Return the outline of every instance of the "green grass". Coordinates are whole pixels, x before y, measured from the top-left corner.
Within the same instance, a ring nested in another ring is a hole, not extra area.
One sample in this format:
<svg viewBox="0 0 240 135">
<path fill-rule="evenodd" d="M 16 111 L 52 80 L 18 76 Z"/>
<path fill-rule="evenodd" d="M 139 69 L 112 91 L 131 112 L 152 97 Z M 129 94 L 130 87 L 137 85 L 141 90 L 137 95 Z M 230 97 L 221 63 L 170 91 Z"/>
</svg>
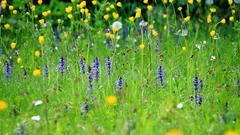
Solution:
<svg viewBox="0 0 240 135">
<path fill-rule="evenodd" d="M 176 43 L 174 33 L 163 29 L 164 25 L 174 26 L 175 22 L 183 23 L 180 19 L 175 20 L 171 18 L 167 21 L 155 14 L 148 16 L 150 25 L 155 21 L 155 29 L 162 35 L 162 40 L 152 36 L 150 28 L 143 37 L 145 47 L 143 51 L 143 62 L 142 64 L 140 45 L 142 41 L 142 35 L 135 32 L 133 28 L 138 26 L 137 20 L 133 23 L 127 22 L 122 25 L 130 27 L 130 35 L 127 39 L 114 40 L 114 47 L 110 48 L 105 45 L 104 31 L 113 21 L 109 21 L 109 25 L 100 20 L 96 20 L 97 26 L 90 24 L 84 28 L 83 21 L 72 20 L 70 27 L 58 25 L 61 35 L 61 41 L 58 45 L 55 41 L 52 26 L 35 29 L 32 21 L 26 22 L 29 18 L 23 15 L 15 27 L 8 31 L 1 28 L 1 46 L 3 53 L 0 57 L 1 64 L 0 73 L 0 100 L 4 101 L 9 105 L 6 109 L 0 112 L 0 134 L 16 134 L 19 130 L 19 125 L 23 125 L 26 134 L 150 134 L 164 134 L 172 129 L 178 129 L 187 135 L 223 134 L 227 130 L 240 130 L 240 124 L 240 96 L 240 89 L 236 82 L 240 79 L 239 65 L 240 61 L 239 52 L 240 46 L 239 21 L 223 25 L 219 25 L 216 29 L 220 37 L 216 40 L 210 37 L 209 33 L 215 25 L 207 25 L 196 20 L 188 22 L 188 37 L 179 36 L 179 43 Z M 86 58 L 86 68 L 91 65 L 95 57 L 100 58 L 100 77 L 98 81 L 93 81 L 92 93 L 88 96 L 87 91 L 88 83 L 87 74 L 83 74 L 78 66 L 81 57 Z M 195 75 L 202 79 L 204 85 L 201 93 L 203 100 L 201 105 L 196 105 L 195 101 L 191 102 L 190 97 L 193 93 L 193 84 L 192 80 Z M 11 78 L 5 78 L 4 61 L 9 60 L 11 56 L 14 62 Z M 123 95 L 115 94 L 116 82 L 119 77 L 124 77 Z M 157 70 L 158 66 L 163 66 L 164 78 L 164 86 L 159 86 L 157 78 Z M 112 73 L 110 77 L 106 77 L 105 59 L 108 55 L 112 61 Z M 67 68 L 66 73 L 62 74 L 58 71 L 59 60 L 62 55 L 65 59 Z M 119 99 L 116 106 L 107 105 L 106 98 L 114 94 Z M 88 98 L 89 112 L 84 115 L 80 108 L 84 103 Z M 41 69 L 42 73 L 40 77 L 35 77 L 31 74 L 35 68 Z M 46 40 L 44 46 L 38 43 L 38 35 L 44 35 Z M 49 67 L 49 78 L 44 77 L 43 69 L 46 63 Z M 36 50 L 42 50 L 42 55 L 39 59 L 33 55 Z M 31 103 L 35 100 L 42 100 L 43 104 L 36 107 Z M 73 39 L 74 25 L 79 35 L 77 40 Z M 40 121 L 34 121 L 30 118 L 36 115 L 42 116 Z M 17 47 L 13 49 L 9 48 L 11 42 L 17 42 Z M 178 103 L 183 103 L 183 109 L 177 109 Z M 160 43 L 160 51 L 156 51 L 156 43 Z M 23 69 L 27 70 L 27 77 L 23 77 Z M 52 52 L 50 47 L 58 47 L 56 51 Z M 19 57 L 23 59 L 21 63 L 15 62 Z M 195 44 L 201 44 L 201 49 L 196 48 Z M 15 56 L 15 50 L 19 50 L 19 56 Z M 64 38 L 63 32 L 68 32 L 68 36 Z M 220 116 L 224 116 L 224 122 L 220 121 Z M 211 56 L 216 56 L 215 60 L 211 61 Z M 115 47 L 116 43 L 120 44 L 119 48 Z M 103 15 L 102 11 L 99 11 L 98 15 Z M 174 30 L 181 29 L 178 25 Z M 181 47 L 186 47 L 185 52 Z M 98 27 L 99 23 L 104 27 Z M 121 36 L 122 30 L 118 31 Z M 75 48 L 71 47 L 75 43 Z"/>
</svg>

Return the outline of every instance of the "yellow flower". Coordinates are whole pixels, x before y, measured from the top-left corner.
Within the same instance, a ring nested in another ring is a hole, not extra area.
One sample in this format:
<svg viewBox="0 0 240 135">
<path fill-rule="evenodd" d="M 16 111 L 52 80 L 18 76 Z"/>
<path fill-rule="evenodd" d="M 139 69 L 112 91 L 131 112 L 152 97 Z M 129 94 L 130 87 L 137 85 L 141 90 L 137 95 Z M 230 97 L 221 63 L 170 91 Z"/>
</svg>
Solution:
<svg viewBox="0 0 240 135">
<path fill-rule="evenodd" d="M 48 12 L 47 11 L 43 11 L 45 12 L 42 12 L 42 14 L 44 17 L 48 16 Z"/>
<path fill-rule="evenodd" d="M 45 40 L 44 36 L 40 36 L 39 35 L 38 40 L 41 45 L 44 44 Z"/>
<path fill-rule="evenodd" d="M 81 3 L 77 5 L 78 8 L 82 8 L 86 7 L 86 1 L 82 1 Z"/>
<path fill-rule="evenodd" d="M 98 1 L 94 0 L 92 2 L 93 5 L 96 5 L 98 3 L 96 2 Z"/>
<path fill-rule="evenodd" d="M 164 25 L 164 30 L 167 30 L 167 25 Z"/>
<path fill-rule="evenodd" d="M 183 132 L 180 130 L 172 130 L 168 131 L 166 135 L 183 135 Z"/>
<path fill-rule="evenodd" d="M 65 11 L 68 13 L 72 12 L 72 8 L 73 7 L 69 6 L 65 8 Z"/>
<path fill-rule="evenodd" d="M 167 18 L 167 14 L 163 14 L 163 18 L 167 19 L 165 18 Z"/>
<path fill-rule="evenodd" d="M 116 96 L 108 96 L 107 99 L 107 104 L 111 106 L 116 105 L 117 104 L 117 100 Z"/>
<path fill-rule="evenodd" d="M 35 5 L 32 5 L 31 8 L 32 11 L 35 11 Z"/>
<path fill-rule="evenodd" d="M 175 1 L 173 0 L 169 0 L 170 3 L 173 3 Z"/>
<path fill-rule="evenodd" d="M 228 0 L 229 5 L 231 5 L 233 2 L 233 0 Z"/>
<path fill-rule="evenodd" d="M 226 23 L 226 19 L 224 17 L 220 22 L 220 23 L 225 24 Z"/>
<path fill-rule="evenodd" d="M 38 18 L 38 15 L 34 15 L 34 18 Z"/>
<path fill-rule="evenodd" d="M 153 23 L 152 25 L 151 23 L 148 27 L 149 29 L 153 29 L 154 27 Z"/>
<path fill-rule="evenodd" d="M 33 72 L 33 76 L 38 77 L 41 75 L 41 70 L 39 69 L 35 69 Z"/>
<path fill-rule="evenodd" d="M 210 8 L 210 12 L 215 13 L 216 12 L 216 8 Z"/>
<path fill-rule="evenodd" d="M 152 11 L 153 9 L 152 5 L 148 5 L 147 7 L 148 11 Z"/>
<path fill-rule="evenodd" d="M 130 18 L 129 16 L 129 21 L 134 22 L 135 19 L 132 15 Z"/>
<path fill-rule="evenodd" d="M 16 48 L 16 43 L 14 42 L 13 41 L 10 45 L 11 48 L 14 49 Z"/>
<path fill-rule="evenodd" d="M 141 50 L 143 50 L 145 46 L 143 43 L 141 44 L 139 45 L 141 46 L 139 46 Z"/>
<path fill-rule="evenodd" d="M 185 22 L 189 22 L 191 17 L 189 16 L 185 17 L 184 20 Z"/>
<path fill-rule="evenodd" d="M 41 54 L 40 51 L 35 51 L 34 55 L 37 57 L 40 57 Z"/>
<path fill-rule="evenodd" d="M 209 15 L 207 17 L 207 23 L 211 23 L 212 21 L 212 17 L 213 16 Z"/>
<path fill-rule="evenodd" d="M 145 4 L 148 4 L 148 0 L 143 0 L 144 5 Z"/>
<path fill-rule="evenodd" d="M 112 9 L 114 9 L 115 8 L 113 4 L 111 4 L 110 7 Z"/>
<path fill-rule="evenodd" d="M 213 37 L 216 35 L 216 31 L 214 30 L 213 30 L 210 32 L 210 36 Z"/>
<path fill-rule="evenodd" d="M 118 19 L 119 18 L 119 14 L 115 12 L 113 12 L 112 15 L 114 19 Z"/>
<path fill-rule="evenodd" d="M 14 6 L 13 5 L 9 5 L 9 9 L 10 11 L 14 9 Z"/>
<path fill-rule="evenodd" d="M 136 18 L 140 18 L 141 16 L 141 12 L 136 12 L 135 17 Z"/>
<path fill-rule="evenodd" d="M 0 101 L 0 111 L 2 111 L 6 109 L 7 107 L 7 106 L 6 102 L 5 102 L 1 100 Z"/>
<path fill-rule="evenodd" d="M 136 8 L 136 13 L 141 13 L 141 8 Z"/>
<path fill-rule="evenodd" d="M 18 57 L 20 58 L 17 58 L 17 63 L 21 63 L 22 62 L 22 58 Z"/>
<path fill-rule="evenodd" d="M 50 14 L 51 14 L 51 10 L 47 10 L 47 13 Z"/>
<path fill-rule="evenodd" d="M 72 3 L 76 2 L 74 1 L 76 0 L 71 0 Z"/>
<path fill-rule="evenodd" d="M 13 10 L 13 14 L 17 14 L 17 10 Z"/>
<path fill-rule="evenodd" d="M 107 21 L 109 19 L 109 15 L 107 14 L 102 17 Z"/>
<path fill-rule="evenodd" d="M 72 19 L 73 15 L 71 14 L 69 14 L 66 16 L 70 19 Z"/>
<path fill-rule="evenodd" d="M 182 7 L 178 7 L 178 9 L 181 13 L 182 10 Z"/>
<path fill-rule="evenodd" d="M 45 21 L 44 19 L 40 19 L 39 21 L 40 25 L 43 25 Z"/>
<path fill-rule="evenodd" d="M 42 0 L 38 0 L 37 2 L 40 6 L 41 5 L 43 1 Z"/>
<path fill-rule="evenodd" d="M 168 2 L 168 0 L 162 0 L 163 4 L 167 4 Z"/>
<path fill-rule="evenodd" d="M 189 5 L 190 4 L 193 4 L 194 0 L 188 0 Z"/>
<path fill-rule="evenodd" d="M 240 135 L 240 132 L 232 130 L 229 130 L 225 132 L 224 135 Z"/>
<path fill-rule="evenodd" d="M 156 31 L 152 31 L 152 35 L 155 37 L 159 36 L 158 35 L 158 32 Z"/>
<path fill-rule="evenodd" d="M 232 14 L 235 14 L 236 10 L 234 9 L 232 9 Z"/>
<path fill-rule="evenodd" d="M 10 24 L 4 24 L 4 28 L 7 29 L 9 29 L 10 28 Z"/>
<path fill-rule="evenodd" d="M 112 27 L 113 32 L 117 32 L 118 30 L 118 28 L 116 27 Z"/>
<path fill-rule="evenodd" d="M 184 45 L 182 48 L 182 51 L 186 51 L 187 49 Z"/>
<path fill-rule="evenodd" d="M 115 4 L 119 7 L 122 7 L 122 3 L 121 2 L 117 2 L 117 4 Z"/>
<path fill-rule="evenodd" d="M 230 16 L 229 19 L 229 21 L 233 22 L 234 20 L 234 16 Z"/>
</svg>

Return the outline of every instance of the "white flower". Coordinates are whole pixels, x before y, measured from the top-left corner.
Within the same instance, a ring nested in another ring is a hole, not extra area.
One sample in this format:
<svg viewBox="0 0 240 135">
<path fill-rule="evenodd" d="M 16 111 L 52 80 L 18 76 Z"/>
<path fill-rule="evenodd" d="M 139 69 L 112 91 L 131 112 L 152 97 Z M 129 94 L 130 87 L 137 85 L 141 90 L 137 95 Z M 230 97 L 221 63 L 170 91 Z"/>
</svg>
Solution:
<svg viewBox="0 0 240 135">
<path fill-rule="evenodd" d="M 122 23 L 118 21 L 117 21 L 112 24 L 112 28 L 117 27 L 115 28 L 121 29 L 122 27 Z"/>
<path fill-rule="evenodd" d="M 140 27 L 144 27 L 148 25 L 148 22 L 145 22 L 143 19 L 139 24 Z"/>
<path fill-rule="evenodd" d="M 38 121 L 42 118 L 38 115 L 36 116 L 32 116 L 32 118 L 30 118 L 34 121 Z"/>
<path fill-rule="evenodd" d="M 201 44 L 197 44 L 194 46 L 200 50 L 201 48 Z"/>
<path fill-rule="evenodd" d="M 215 56 L 211 56 L 210 61 L 213 61 L 217 58 Z"/>
<path fill-rule="evenodd" d="M 34 106 L 38 106 L 42 104 L 43 102 L 40 100 L 36 100 L 38 101 L 34 101 L 32 102 Z"/>
<path fill-rule="evenodd" d="M 207 40 L 206 42 L 204 39 L 203 44 L 207 44 Z"/>
<path fill-rule="evenodd" d="M 121 38 L 118 34 L 116 38 L 118 40 Z"/>
<path fill-rule="evenodd" d="M 183 107 L 183 103 L 179 103 L 177 106 L 178 109 L 182 109 Z"/>
<path fill-rule="evenodd" d="M 116 44 L 116 47 L 119 48 L 121 46 L 118 44 Z"/>
</svg>

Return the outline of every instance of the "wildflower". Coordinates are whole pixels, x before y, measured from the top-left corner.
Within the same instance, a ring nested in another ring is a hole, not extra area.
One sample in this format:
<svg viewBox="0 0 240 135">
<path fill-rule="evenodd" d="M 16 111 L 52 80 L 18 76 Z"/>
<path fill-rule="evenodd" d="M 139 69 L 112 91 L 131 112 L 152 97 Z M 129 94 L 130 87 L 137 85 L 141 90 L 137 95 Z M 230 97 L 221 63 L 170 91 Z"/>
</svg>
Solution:
<svg viewBox="0 0 240 135">
<path fill-rule="evenodd" d="M 42 14 L 44 17 L 48 16 L 48 12 L 47 11 L 43 11 L 45 12 L 42 12 Z"/>
<path fill-rule="evenodd" d="M 210 36 L 213 37 L 216 35 L 216 31 L 214 30 L 213 30 L 210 32 Z"/>
<path fill-rule="evenodd" d="M 198 94 L 196 96 L 196 103 L 197 105 L 201 105 L 202 103 L 202 96 Z"/>
<path fill-rule="evenodd" d="M 148 5 L 147 8 L 150 13 L 153 9 L 152 5 Z"/>
<path fill-rule="evenodd" d="M 220 23 L 225 24 L 226 23 L 226 19 L 224 17 L 220 22 Z"/>
<path fill-rule="evenodd" d="M 167 19 L 166 18 L 168 17 L 167 14 L 163 14 L 163 18 Z"/>
<path fill-rule="evenodd" d="M 64 57 L 61 57 L 59 63 L 59 71 L 62 75 L 65 71 L 65 62 Z"/>
<path fill-rule="evenodd" d="M 122 7 L 122 3 L 121 2 L 117 2 L 117 4 L 115 4 L 119 7 Z"/>
<path fill-rule="evenodd" d="M 8 7 L 10 11 L 14 9 L 14 6 L 13 5 L 9 5 L 9 7 Z"/>
<path fill-rule="evenodd" d="M 119 95 L 120 94 L 122 89 L 124 85 L 124 79 L 121 77 L 120 76 L 116 83 L 116 87 L 117 87 L 116 91 Z"/>
<path fill-rule="evenodd" d="M 234 0 L 228 0 L 229 5 L 232 5 L 233 1 Z"/>
<path fill-rule="evenodd" d="M 109 15 L 107 14 L 102 17 L 107 21 L 109 19 Z"/>
<path fill-rule="evenodd" d="M 87 90 L 88 92 L 89 95 L 92 89 L 92 85 L 93 87 L 92 83 L 93 79 L 93 75 L 91 65 L 90 67 L 89 65 L 87 74 L 88 76 L 88 82 L 89 82 Z"/>
<path fill-rule="evenodd" d="M 35 77 L 39 77 L 41 74 L 41 70 L 39 69 L 35 69 L 33 72 L 33 76 Z"/>
<path fill-rule="evenodd" d="M 38 115 L 37 116 L 33 116 L 30 118 L 34 121 L 40 121 L 41 117 Z"/>
<path fill-rule="evenodd" d="M 159 36 L 158 35 L 158 32 L 156 31 L 152 31 L 152 35 L 155 37 Z"/>
<path fill-rule="evenodd" d="M 33 5 L 30 7 L 32 11 L 35 11 L 35 5 Z"/>
<path fill-rule="evenodd" d="M 44 73 L 45 77 L 48 77 L 49 75 L 49 68 L 47 64 L 44 66 Z"/>
<path fill-rule="evenodd" d="M 4 24 L 4 27 L 7 31 L 10 27 L 10 24 Z"/>
<path fill-rule="evenodd" d="M 162 0 L 163 4 L 167 4 L 168 2 L 168 0 Z"/>
<path fill-rule="evenodd" d="M 37 2 L 40 6 L 42 4 L 42 0 L 38 0 Z"/>
<path fill-rule="evenodd" d="M 135 19 L 132 15 L 130 18 L 129 16 L 129 21 L 134 22 Z"/>
<path fill-rule="evenodd" d="M 68 14 L 67 17 L 71 20 L 73 16 L 72 14 Z"/>
<path fill-rule="evenodd" d="M 45 40 L 44 36 L 39 36 L 38 39 L 39 42 L 42 46 L 44 44 Z"/>
<path fill-rule="evenodd" d="M 236 10 L 234 9 L 232 9 L 231 13 L 232 11 L 232 14 L 235 14 Z M 239 1 L 239 3 L 240 3 L 240 2 Z"/>
<path fill-rule="evenodd" d="M 119 14 L 115 12 L 113 12 L 112 15 L 114 19 L 118 19 L 119 18 Z"/>
<path fill-rule="evenodd" d="M 201 79 L 199 82 L 199 88 L 202 89 L 203 87 L 203 81 Z"/>
<path fill-rule="evenodd" d="M 61 41 L 60 37 L 60 33 L 58 29 L 56 28 L 55 27 L 54 32 L 56 43 L 59 43 Z"/>
<path fill-rule="evenodd" d="M 17 15 L 15 14 L 17 14 L 17 10 L 13 10 L 13 14 Z"/>
<path fill-rule="evenodd" d="M 100 64 L 99 59 L 100 58 L 96 57 L 93 63 L 93 80 L 98 80 L 100 76 L 100 72 L 99 68 Z"/>
<path fill-rule="evenodd" d="M 40 25 L 42 25 L 46 22 L 45 21 L 44 19 L 40 19 L 39 21 Z"/>
<path fill-rule="evenodd" d="M 152 25 L 151 23 L 148 27 L 149 29 L 153 29 L 154 27 L 153 23 Z"/>
<path fill-rule="evenodd" d="M 117 28 L 118 30 L 122 28 L 122 23 L 118 21 L 116 21 L 112 24 L 112 28 Z"/>
<path fill-rule="evenodd" d="M 6 109 L 7 107 L 7 103 L 4 101 L 0 100 L 0 111 L 2 111 Z"/>
<path fill-rule="evenodd" d="M 17 58 L 17 63 L 21 63 L 22 62 L 22 58 L 18 57 L 20 58 Z"/>
<path fill-rule="evenodd" d="M 98 3 L 96 2 L 98 1 L 94 0 L 92 2 L 93 5 L 96 5 Z"/>
<path fill-rule="evenodd" d="M 216 8 L 212 7 L 214 8 L 210 8 L 210 12 L 215 13 L 216 12 Z"/>
<path fill-rule="evenodd" d="M 211 56 L 210 61 L 213 61 L 217 58 L 215 56 Z"/>
<path fill-rule="evenodd" d="M 81 112 L 85 113 L 85 114 L 89 111 L 89 107 L 88 102 L 86 99 L 84 103 L 80 108 Z"/>
<path fill-rule="evenodd" d="M 158 77 L 159 82 L 163 87 L 164 83 L 164 78 L 163 69 L 161 65 L 160 67 L 159 65 L 158 72 L 157 79 Z"/>
<path fill-rule="evenodd" d="M 141 16 L 141 9 L 140 8 L 136 8 L 136 11 L 135 18 L 140 18 Z"/>
<path fill-rule="evenodd" d="M 173 0 L 169 0 L 169 3 L 173 3 L 175 1 Z"/>
<path fill-rule="evenodd" d="M 116 96 L 108 96 L 107 99 L 107 104 L 111 106 L 113 106 L 117 104 L 117 100 Z"/>
<path fill-rule="evenodd" d="M 209 15 L 207 17 L 207 23 L 211 23 L 212 21 L 212 17 L 213 16 Z"/>
<path fill-rule="evenodd" d="M 12 68 L 9 63 L 6 63 L 5 66 L 5 74 L 6 78 L 10 78 L 11 76 L 11 68 Z"/>
<path fill-rule="evenodd" d="M 105 57 L 106 63 L 107 75 L 110 76 L 111 72 L 111 67 L 112 65 L 109 55 L 106 59 Z"/>
<path fill-rule="evenodd" d="M 35 51 L 34 55 L 37 57 L 40 57 L 41 54 L 40 51 Z"/>
<path fill-rule="evenodd" d="M 78 8 L 82 8 L 86 7 L 86 1 L 82 1 L 79 5 L 77 5 Z"/>
<path fill-rule="evenodd" d="M 193 4 L 194 0 L 188 0 L 189 5 L 190 4 Z"/>
<path fill-rule="evenodd" d="M 43 102 L 41 100 L 37 100 L 32 102 L 34 106 L 38 106 L 42 104 Z"/>
<path fill-rule="evenodd" d="M 182 51 L 186 51 L 187 49 L 184 45 L 182 48 Z"/>
<path fill-rule="evenodd" d="M 112 9 L 114 9 L 115 8 L 113 4 L 111 4 L 110 7 Z"/>
<path fill-rule="evenodd" d="M 148 4 L 148 0 L 143 0 L 144 5 L 145 4 Z"/>
<path fill-rule="evenodd" d="M 69 13 L 72 12 L 72 8 L 73 7 L 69 6 L 65 8 L 65 12 Z"/>
<path fill-rule="evenodd" d="M 229 19 L 229 21 L 233 22 L 234 20 L 234 16 L 230 16 Z"/>
<path fill-rule="evenodd" d="M 198 90 L 199 82 L 198 81 L 198 77 L 196 76 L 194 76 L 193 81 L 194 88 L 193 92 L 197 92 Z"/>
<path fill-rule="evenodd" d="M 172 130 L 168 131 L 166 135 L 183 135 L 183 132 L 180 130 Z"/>
<path fill-rule="evenodd" d="M 141 46 L 139 46 L 141 50 L 143 50 L 145 46 L 143 43 L 141 44 L 139 45 Z"/>
<path fill-rule="evenodd" d="M 182 7 L 178 7 L 178 9 L 181 13 L 182 10 Z"/>
<path fill-rule="evenodd" d="M 183 103 L 179 103 L 178 105 L 177 103 L 177 108 L 180 109 L 184 108 L 183 107 Z"/>
<path fill-rule="evenodd" d="M 191 17 L 189 16 L 185 17 L 184 20 L 185 22 L 189 22 Z"/>
<path fill-rule="evenodd" d="M 11 48 L 14 49 L 16 48 L 16 43 L 14 42 L 13 41 L 10 45 Z"/>
<path fill-rule="evenodd" d="M 225 132 L 224 135 L 240 135 L 240 132 L 233 130 L 229 130 Z"/>
</svg>

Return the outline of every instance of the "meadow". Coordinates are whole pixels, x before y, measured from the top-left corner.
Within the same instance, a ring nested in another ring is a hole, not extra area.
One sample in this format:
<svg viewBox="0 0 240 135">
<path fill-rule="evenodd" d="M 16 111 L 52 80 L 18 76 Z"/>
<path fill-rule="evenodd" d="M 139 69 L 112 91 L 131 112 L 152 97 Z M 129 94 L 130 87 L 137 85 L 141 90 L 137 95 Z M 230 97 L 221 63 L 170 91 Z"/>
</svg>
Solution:
<svg viewBox="0 0 240 135">
<path fill-rule="evenodd" d="M 182 1 L 183 5 L 177 5 L 178 1 L 174 0 L 151 1 L 145 0 L 132 3 L 117 1 L 96 1 L 72 0 L 66 3 L 52 0 L 49 5 L 40 0 L 34 2 L 27 0 L 2 0 L 0 12 L 0 128 L 0 135 L 10 135 L 14 134 L 25 135 L 65 134 L 70 135 L 112 134 L 161 135 L 240 135 L 240 23 L 239 19 L 240 5 L 238 0 L 226 0 L 226 10 L 221 8 L 212 1 L 207 0 L 205 7 L 201 6 L 206 1 L 196 0 Z M 122 9 L 128 5 L 127 11 Z M 200 11 L 195 14 L 191 11 Z"/>
</svg>

